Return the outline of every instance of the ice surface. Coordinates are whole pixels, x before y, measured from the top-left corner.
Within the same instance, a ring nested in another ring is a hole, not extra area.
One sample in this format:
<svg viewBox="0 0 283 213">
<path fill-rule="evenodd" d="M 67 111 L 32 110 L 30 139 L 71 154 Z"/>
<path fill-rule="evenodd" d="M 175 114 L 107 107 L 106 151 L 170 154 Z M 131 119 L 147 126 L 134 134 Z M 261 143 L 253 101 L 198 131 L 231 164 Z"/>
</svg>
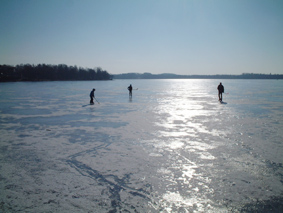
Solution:
<svg viewBox="0 0 283 213">
<path fill-rule="evenodd" d="M 115 80 L 111 81 L 1 83 L 0 90 L 0 211 L 7 212 L 168 212 L 282 212 L 283 174 L 283 135 L 282 131 L 283 127 L 283 85 L 282 81 L 268 80 L 221 80 L 228 94 L 224 94 L 224 104 L 219 104 L 216 90 L 219 80 Z M 96 98 L 101 104 L 89 105 L 89 94 L 92 88 L 96 88 Z M 129 99 L 127 88 L 130 83 L 139 90 L 133 90 L 133 97 Z"/>
</svg>

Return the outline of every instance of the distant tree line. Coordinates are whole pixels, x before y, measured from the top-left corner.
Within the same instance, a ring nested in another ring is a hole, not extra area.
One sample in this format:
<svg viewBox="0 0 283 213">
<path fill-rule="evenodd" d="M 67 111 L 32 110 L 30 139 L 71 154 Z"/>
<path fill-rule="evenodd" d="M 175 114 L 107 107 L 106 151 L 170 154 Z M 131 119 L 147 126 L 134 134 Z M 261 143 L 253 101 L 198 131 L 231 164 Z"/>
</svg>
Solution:
<svg viewBox="0 0 283 213">
<path fill-rule="evenodd" d="M 110 80 L 111 76 L 108 72 L 103 70 L 100 67 L 92 69 L 87 68 L 83 68 L 75 66 L 68 66 L 64 64 L 55 65 L 37 64 L 39 65 L 24 64 L 19 65 L 15 66 L 4 65 L 0 65 L 0 82 L 15 81 L 54 81 L 77 80 Z"/>
<path fill-rule="evenodd" d="M 125 73 L 123 74 L 119 74 L 113 75 L 114 80 L 115 79 L 283 79 L 283 75 L 277 74 L 262 74 L 248 73 L 244 73 L 240 75 L 180 75 L 168 73 L 160 74 L 142 73 L 144 74 L 134 73 Z"/>
</svg>

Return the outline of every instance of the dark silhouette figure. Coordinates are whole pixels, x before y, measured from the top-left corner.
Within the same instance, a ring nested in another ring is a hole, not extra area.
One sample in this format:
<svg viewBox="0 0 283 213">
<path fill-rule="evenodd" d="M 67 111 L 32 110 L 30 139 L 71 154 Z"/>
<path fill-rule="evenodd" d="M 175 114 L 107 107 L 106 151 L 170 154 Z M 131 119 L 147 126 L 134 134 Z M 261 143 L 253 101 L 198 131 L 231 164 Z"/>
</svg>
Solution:
<svg viewBox="0 0 283 213">
<path fill-rule="evenodd" d="M 218 89 L 218 93 L 219 101 L 222 101 L 222 93 L 224 93 L 224 87 L 221 82 L 220 83 L 217 88 Z"/>
<path fill-rule="evenodd" d="M 90 93 L 90 104 L 94 104 L 94 101 L 93 100 L 95 96 L 94 95 L 95 89 L 93 89 Z"/>
<path fill-rule="evenodd" d="M 130 86 L 128 88 L 129 92 L 129 96 L 132 97 L 132 88 L 133 90 L 131 83 Z"/>
</svg>

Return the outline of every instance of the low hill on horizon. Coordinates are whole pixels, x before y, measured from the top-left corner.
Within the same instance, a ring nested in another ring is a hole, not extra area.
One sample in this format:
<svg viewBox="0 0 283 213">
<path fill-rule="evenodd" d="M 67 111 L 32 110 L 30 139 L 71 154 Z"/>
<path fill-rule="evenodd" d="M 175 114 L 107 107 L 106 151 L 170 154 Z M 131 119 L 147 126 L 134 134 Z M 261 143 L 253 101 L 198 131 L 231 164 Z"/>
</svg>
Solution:
<svg viewBox="0 0 283 213">
<path fill-rule="evenodd" d="M 141 73 L 143 74 L 137 73 L 125 73 L 121 74 L 116 74 L 112 75 L 113 79 L 283 79 L 283 75 L 279 74 L 266 74 L 248 73 L 244 73 L 240 75 L 216 74 L 218 75 L 181 75 L 170 73 L 155 74 L 147 73 Z"/>
</svg>

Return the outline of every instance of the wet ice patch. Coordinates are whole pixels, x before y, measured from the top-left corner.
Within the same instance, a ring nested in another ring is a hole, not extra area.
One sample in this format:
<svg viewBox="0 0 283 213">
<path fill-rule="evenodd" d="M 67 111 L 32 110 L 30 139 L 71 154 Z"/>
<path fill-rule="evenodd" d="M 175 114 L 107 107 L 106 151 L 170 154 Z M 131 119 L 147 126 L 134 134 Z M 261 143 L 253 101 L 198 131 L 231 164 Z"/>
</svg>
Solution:
<svg viewBox="0 0 283 213">
<path fill-rule="evenodd" d="M 179 193 L 175 192 L 169 192 L 163 195 L 164 202 L 163 206 L 164 205 L 165 212 L 170 212 L 181 211 L 188 212 L 195 211 L 200 212 L 209 211 L 211 206 L 210 203 L 211 201 L 207 199 L 203 199 L 195 197 L 189 198 L 181 196 Z M 213 209 L 212 207 L 211 210 Z"/>
</svg>

